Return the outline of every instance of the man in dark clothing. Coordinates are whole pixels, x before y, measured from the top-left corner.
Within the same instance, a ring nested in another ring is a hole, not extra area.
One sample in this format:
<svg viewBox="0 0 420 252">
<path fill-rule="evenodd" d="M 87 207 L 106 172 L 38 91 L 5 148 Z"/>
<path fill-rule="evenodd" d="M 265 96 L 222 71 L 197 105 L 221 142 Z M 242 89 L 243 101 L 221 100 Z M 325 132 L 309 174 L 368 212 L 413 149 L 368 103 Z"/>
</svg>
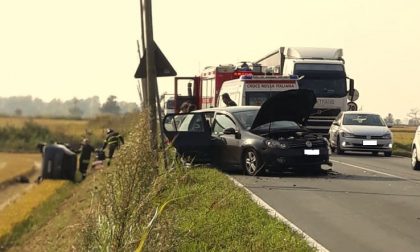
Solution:
<svg viewBox="0 0 420 252">
<path fill-rule="evenodd" d="M 230 97 L 228 93 L 224 93 L 223 95 L 222 93 L 222 98 L 223 102 L 227 105 L 225 106 L 237 106 L 237 105 Z"/>
<path fill-rule="evenodd" d="M 122 136 L 117 132 L 116 132 L 112 129 L 107 129 L 107 134 L 106 138 L 102 147 L 102 149 L 105 149 L 108 145 L 109 150 L 108 155 L 109 160 L 108 161 L 108 165 L 110 164 L 111 160 L 116 149 L 120 147 L 120 145 L 124 144 L 124 140 Z"/>
<path fill-rule="evenodd" d="M 95 151 L 95 150 L 89 143 L 88 139 L 84 138 L 82 142 L 80 148 L 78 152 L 80 152 L 79 163 L 79 171 L 81 172 L 83 180 L 86 176 L 86 174 L 89 164 L 90 164 L 91 154 L 91 153 Z"/>
</svg>

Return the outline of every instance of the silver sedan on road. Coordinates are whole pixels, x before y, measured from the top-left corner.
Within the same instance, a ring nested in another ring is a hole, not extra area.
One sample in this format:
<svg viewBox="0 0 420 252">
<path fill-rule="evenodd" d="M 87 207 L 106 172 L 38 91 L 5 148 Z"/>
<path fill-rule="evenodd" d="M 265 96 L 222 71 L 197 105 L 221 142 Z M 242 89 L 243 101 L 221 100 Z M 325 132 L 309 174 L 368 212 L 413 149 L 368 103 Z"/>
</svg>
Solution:
<svg viewBox="0 0 420 252">
<path fill-rule="evenodd" d="M 373 113 L 358 111 L 347 111 L 339 114 L 330 127 L 329 134 L 330 145 L 332 150 L 336 150 L 337 154 L 342 154 L 346 151 L 355 151 L 372 152 L 375 156 L 379 152 L 383 152 L 385 156 L 389 157 L 392 153 L 393 138 L 392 133 L 380 115 Z"/>
</svg>

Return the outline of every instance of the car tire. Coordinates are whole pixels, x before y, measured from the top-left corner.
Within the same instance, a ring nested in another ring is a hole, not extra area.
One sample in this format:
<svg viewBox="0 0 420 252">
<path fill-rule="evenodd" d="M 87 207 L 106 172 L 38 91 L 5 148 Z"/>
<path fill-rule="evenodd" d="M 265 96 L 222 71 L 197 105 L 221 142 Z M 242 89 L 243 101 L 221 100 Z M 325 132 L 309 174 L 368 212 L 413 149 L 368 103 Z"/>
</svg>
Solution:
<svg viewBox="0 0 420 252">
<path fill-rule="evenodd" d="M 373 151 L 375 152 L 372 152 L 373 157 L 374 156 L 378 156 L 378 152 L 377 151 Z"/>
<path fill-rule="evenodd" d="M 336 153 L 340 155 L 343 154 L 344 154 L 344 152 L 341 148 L 340 143 L 340 139 L 341 138 L 337 137 L 336 146 Z"/>
<path fill-rule="evenodd" d="M 388 152 L 384 152 L 384 156 L 387 157 L 391 157 L 392 156 L 392 152 L 390 151 Z"/>
<path fill-rule="evenodd" d="M 417 151 L 416 147 L 414 147 L 412 151 L 411 165 L 414 170 L 420 170 L 420 161 L 418 160 Z"/>
<path fill-rule="evenodd" d="M 329 141 L 329 145 L 330 145 L 331 152 L 335 152 L 336 149 L 337 148 L 333 146 L 332 141 Z"/>
<path fill-rule="evenodd" d="M 323 171 L 322 166 L 320 165 L 313 165 L 315 166 L 310 166 L 306 168 L 308 172 L 309 173 L 314 175 L 318 175 L 322 173 Z"/>
<path fill-rule="evenodd" d="M 262 169 L 261 165 L 261 161 L 259 156 L 257 152 L 253 149 L 247 149 L 243 151 L 242 160 L 242 164 L 244 171 L 247 175 L 254 176 L 258 175 Z"/>
</svg>

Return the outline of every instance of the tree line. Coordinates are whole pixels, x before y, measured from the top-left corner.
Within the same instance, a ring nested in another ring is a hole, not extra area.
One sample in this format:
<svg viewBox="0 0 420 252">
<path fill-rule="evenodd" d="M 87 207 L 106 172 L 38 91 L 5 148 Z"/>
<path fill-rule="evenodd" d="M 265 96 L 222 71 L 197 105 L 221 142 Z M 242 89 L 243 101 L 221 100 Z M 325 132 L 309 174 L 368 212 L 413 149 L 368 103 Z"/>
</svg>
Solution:
<svg viewBox="0 0 420 252">
<path fill-rule="evenodd" d="M 29 96 L 0 97 L 0 114 L 8 116 L 29 116 L 52 117 L 86 118 L 92 118 L 102 114 L 115 114 L 115 115 L 133 112 L 140 109 L 136 103 L 132 102 L 117 101 L 117 97 L 111 94 L 104 103 L 101 103 L 99 97 L 95 96 L 84 99 L 79 99 L 75 97 L 70 100 L 63 101 L 59 99 L 54 99 L 49 102 L 44 102 L 43 100 Z"/>
<path fill-rule="evenodd" d="M 407 112 L 407 117 L 409 118 L 407 124 L 411 126 L 415 126 L 420 125 L 420 109 L 418 108 L 412 108 L 408 114 Z M 383 118 L 386 123 L 401 125 L 402 123 L 401 119 L 394 119 L 394 115 L 393 117 L 392 113 L 388 113 L 388 115 L 387 116 Z"/>
</svg>

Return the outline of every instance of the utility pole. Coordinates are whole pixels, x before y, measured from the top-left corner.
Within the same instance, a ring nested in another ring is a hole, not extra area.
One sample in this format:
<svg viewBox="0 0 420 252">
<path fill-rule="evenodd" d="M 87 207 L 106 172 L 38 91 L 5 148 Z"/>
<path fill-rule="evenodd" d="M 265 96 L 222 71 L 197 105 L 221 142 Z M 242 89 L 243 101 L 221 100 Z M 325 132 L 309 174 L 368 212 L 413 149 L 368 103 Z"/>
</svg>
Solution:
<svg viewBox="0 0 420 252">
<path fill-rule="evenodd" d="M 138 81 L 138 85 L 137 90 L 138 88 L 139 95 L 141 95 L 140 99 L 141 101 L 141 107 L 143 111 L 149 106 L 148 99 L 147 85 L 147 81 L 146 78 L 142 78 L 140 79 L 142 80 Z M 143 54 L 145 53 L 146 49 L 145 50 L 144 33 L 142 28 L 142 48 Z M 141 54 L 139 42 L 137 39 L 137 44 L 138 50 L 139 60 L 141 60 Z M 143 20 L 142 23 L 142 27 L 144 27 L 143 24 Z"/>
<path fill-rule="evenodd" d="M 152 10 L 151 0 L 144 0 L 145 27 L 146 33 L 146 55 L 147 87 L 148 87 L 147 91 L 148 99 L 150 124 L 151 136 L 151 147 L 153 150 L 157 150 L 157 129 L 156 106 L 157 76 L 155 60 L 155 52 L 153 36 Z"/>
<path fill-rule="evenodd" d="M 145 31 L 144 33 L 145 28 L 144 21 L 145 17 L 144 16 L 144 11 L 143 0 L 139 0 L 140 4 L 141 28 L 141 36 L 142 48 L 142 52 L 144 55 L 146 51 L 145 36 Z M 142 110 L 144 110 L 149 107 L 148 97 L 147 86 L 147 82 L 146 78 L 141 78 L 141 86 L 143 98 L 142 101 Z M 139 41 L 137 40 L 139 59 L 141 62 L 141 55 Z"/>
</svg>

